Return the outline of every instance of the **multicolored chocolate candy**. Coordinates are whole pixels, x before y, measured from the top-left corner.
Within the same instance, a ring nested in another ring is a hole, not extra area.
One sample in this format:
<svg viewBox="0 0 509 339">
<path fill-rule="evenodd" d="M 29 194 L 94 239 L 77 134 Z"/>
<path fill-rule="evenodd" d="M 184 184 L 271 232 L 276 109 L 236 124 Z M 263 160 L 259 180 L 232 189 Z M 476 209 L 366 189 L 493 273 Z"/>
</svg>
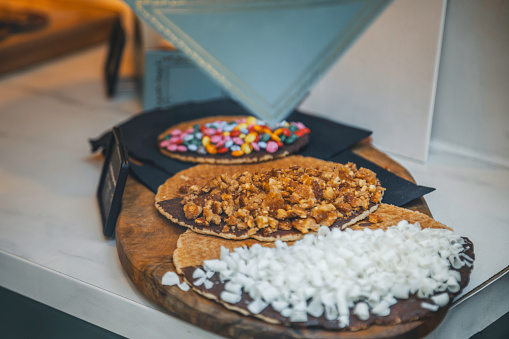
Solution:
<svg viewBox="0 0 509 339">
<path fill-rule="evenodd" d="M 279 158 L 298 151 L 308 143 L 310 131 L 303 123 L 282 121 L 273 128 L 269 127 L 265 122 L 252 116 L 240 117 L 223 116 L 199 119 L 176 125 L 162 133 L 159 137 L 158 144 L 160 151 L 164 154 L 182 161 L 204 163 L 250 163 L 270 160 L 275 158 Z"/>
</svg>

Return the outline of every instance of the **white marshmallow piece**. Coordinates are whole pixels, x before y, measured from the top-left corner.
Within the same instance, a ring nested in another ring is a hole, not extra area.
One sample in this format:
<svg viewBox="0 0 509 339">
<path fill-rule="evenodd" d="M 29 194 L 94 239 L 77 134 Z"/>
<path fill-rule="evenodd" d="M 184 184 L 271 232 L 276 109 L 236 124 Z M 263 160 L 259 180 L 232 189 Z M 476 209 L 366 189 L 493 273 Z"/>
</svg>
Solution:
<svg viewBox="0 0 509 339">
<path fill-rule="evenodd" d="M 174 272 L 169 271 L 163 275 L 161 283 L 164 285 L 171 286 L 176 285 L 180 283 L 180 279 L 178 275 Z"/>
</svg>

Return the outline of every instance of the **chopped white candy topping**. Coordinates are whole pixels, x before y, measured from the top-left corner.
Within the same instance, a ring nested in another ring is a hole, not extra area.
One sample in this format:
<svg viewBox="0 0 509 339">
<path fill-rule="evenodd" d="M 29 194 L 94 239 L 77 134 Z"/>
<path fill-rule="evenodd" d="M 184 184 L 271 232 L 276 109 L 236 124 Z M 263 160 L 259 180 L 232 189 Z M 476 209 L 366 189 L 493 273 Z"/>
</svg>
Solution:
<svg viewBox="0 0 509 339">
<path fill-rule="evenodd" d="M 198 279 L 204 277 L 206 275 L 205 271 L 201 270 L 203 269 L 198 268 L 193 271 L 193 276 L 192 274 L 193 279 Z"/>
<path fill-rule="evenodd" d="M 186 282 L 180 282 L 180 279 L 178 275 L 174 272 L 168 271 L 170 272 L 165 273 L 163 276 L 161 281 L 162 285 L 171 286 L 177 285 L 181 290 L 185 292 L 189 291 L 190 287 Z"/>
<path fill-rule="evenodd" d="M 181 282 L 183 283 L 178 284 L 178 286 L 181 290 L 185 292 L 189 291 L 190 287 L 186 282 Z"/>
<path fill-rule="evenodd" d="M 363 302 L 359 302 L 355 305 L 353 313 L 361 320 L 365 321 L 365 320 L 369 319 L 370 316 L 369 311 L 369 307 L 367 303 Z"/>
<path fill-rule="evenodd" d="M 442 307 L 448 304 L 450 298 L 449 297 L 448 293 L 440 293 L 442 294 L 437 294 L 431 297 L 432 300 L 437 306 Z"/>
<path fill-rule="evenodd" d="M 452 292 L 454 293 L 459 291 L 460 287 L 457 280 L 453 277 L 451 276 L 447 281 L 447 289 Z"/>
<path fill-rule="evenodd" d="M 237 283 L 231 282 L 233 281 L 229 281 L 225 284 L 224 289 L 227 291 L 236 294 L 240 295 L 241 293 L 242 285 Z"/>
<path fill-rule="evenodd" d="M 227 263 L 221 260 L 215 259 L 211 260 L 205 260 L 204 262 L 204 266 L 205 270 L 210 271 L 219 272 L 224 271 L 228 268 Z"/>
<path fill-rule="evenodd" d="M 205 275 L 200 278 L 196 279 L 193 283 L 193 285 L 198 286 L 202 285 L 207 279 Z"/>
<path fill-rule="evenodd" d="M 307 314 L 305 310 L 299 310 L 293 309 L 290 316 L 290 321 L 293 322 L 306 322 L 308 319 Z"/>
<path fill-rule="evenodd" d="M 268 305 L 268 303 L 264 301 L 260 298 L 258 298 L 256 299 L 248 305 L 248 310 L 253 314 L 258 314 L 265 309 Z"/>
<path fill-rule="evenodd" d="M 180 279 L 178 275 L 174 272 L 169 271 L 163 275 L 161 282 L 163 286 L 164 285 L 171 286 L 176 285 L 180 283 Z"/>
<path fill-rule="evenodd" d="M 320 317 L 324 312 L 324 307 L 319 297 L 313 297 L 307 306 L 307 313 L 315 317 Z M 273 307 L 274 309 L 274 305 L 273 303 Z"/>
<path fill-rule="evenodd" d="M 290 317 L 292 313 L 292 309 L 290 308 L 286 308 L 284 309 L 279 313 L 283 316 L 286 317 Z"/>
<path fill-rule="evenodd" d="M 240 294 L 236 294 L 226 291 L 222 291 L 220 295 L 221 300 L 233 304 L 237 303 L 241 300 L 241 296 Z"/>
<path fill-rule="evenodd" d="M 349 325 L 350 309 L 360 320 L 366 320 L 373 314 L 384 316 L 390 314 L 390 308 L 400 299 L 406 299 L 414 293 L 420 298 L 430 298 L 434 304 L 423 302 L 421 307 L 434 311 L 448 304 L 449 300 L 448 292 L 459 292 L 461 276 L 456 270 L 466 264 L 471 265 L 474 260 L 464 254 L 464 241 L 461 237 L 446 229 L 421 229 L 420 225 L 403 221 L 385 231 L 365 229 L 360 231 L 320 228 L 317 235 L 307 235 L 291 247 L 277 239 L 274 249 L 255 244 L 251 248 L 240 247 L 230 251 L 222 246 L 219 260 L 204 260 L 204 272 L 194 271 L 195 283 L 204 284 L 206 288 L 212 284 L 207 278 L 218 272 L 220 280 L 226 283 L 220 297 L 224 302 L 235 303 L 240 302 L 243 291 L 253 299 L 247 306 L 249 311 L 254 314 L 262 312 L 268 305 L 292 322 L 308 321 L 308 314 L 314 317 L 324 316 L 329 320 L 338 320 L 341 328 Z"/>
<path fill-rule="evenodd" d="M 426 302 L 422 302 L 421 305 L 421 307 L 427 309 L 431 311 L 436 311 L 440 308 L 439 307 L 438 305 L 434 305 Z"/>
<path fill-rule="evenodd" d="M 209 280 L 205 280 L 204 285 L 206 289 L 208 289 L 212 288 L 214 284 L 213 283 L 213 282 Z"/>
</svg>

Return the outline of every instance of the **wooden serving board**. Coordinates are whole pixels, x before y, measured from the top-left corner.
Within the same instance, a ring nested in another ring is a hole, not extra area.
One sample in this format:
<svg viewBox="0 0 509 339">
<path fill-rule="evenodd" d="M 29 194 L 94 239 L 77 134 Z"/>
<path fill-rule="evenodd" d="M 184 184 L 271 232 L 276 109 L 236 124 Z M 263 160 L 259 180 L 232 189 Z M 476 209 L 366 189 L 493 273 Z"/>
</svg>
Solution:
<svg viewBox="0 0 509 339">
<path fill-rule="evenodd" d="M 405 324 L 389 326 L 373 326 L 365 330 L 355 332 L 337 331 L 330 331 L 318 329 L 300 329 L 271 324 L 228 310 L 219 304 L 203 297 L 193 291 L 183 292 L 176 286 L 163 286 L 160 281 L 166 272 L 176 270 L 171 258 L 179 237 L 186 229 L 171 222 L 159 213 L 154 205 L 154 194 L 133 179 L 129 178 L 123 195 L 122 210 L 116 225 L 116 239 L 119 258 L 128 276 L 139 290 L 152 300 L 166 309 L 173 315 L 200 327 L 220 335 L 233 338 L 388 338 L 410 338 L 423 337 L 437 327 L 447 313 L 447 308 L 442 308 L 430 318 Z M 410 181 L 415 181 L 407 170 L 384 154 L 366 143 L 361 143 L 354 148 L 354 152 Z M 428 206 L 423 198 L 419 198 L 405 207 L 431 216 Z"/>
</svg>

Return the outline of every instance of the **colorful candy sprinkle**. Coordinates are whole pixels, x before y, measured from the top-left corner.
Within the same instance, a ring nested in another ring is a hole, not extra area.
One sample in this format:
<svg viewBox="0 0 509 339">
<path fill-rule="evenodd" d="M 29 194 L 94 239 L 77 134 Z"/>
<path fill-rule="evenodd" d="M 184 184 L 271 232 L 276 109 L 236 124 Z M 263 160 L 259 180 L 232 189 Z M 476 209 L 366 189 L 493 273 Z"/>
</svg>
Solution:
<svg viewBox="0 0 509 339">
<path fill-rule="evenodd" d="M 255 125 L 257 123 L 257 119 L 255 117 L 249 116 L 251 117 L 247 117 L 246 120 L 246 124 L 249 125 Z"/>
<path fill-rule="evenodd" d="M 230 139 L 226 141 L 224 145 L 224 147 L 229 148 L 230 148 L 234 145 L 234 141 L 231 139 Z"/>
<path fill-rule="evenodd" d="M 206 149 L 207 153 L 212 154 L 216 154 L 217 152 L 217 148 L 213 144 L 209 144 L 205 146 L 205 151 Z"/>
<path fill-rule="evenodd" d="M 245 141 L 246 143 L 250 143 L 254 142 L 257 136 L 257 133 L 252 132 L 250 133 L 245 137 Z"/>
<path fill-rule="evenodd" d="M 251 145 L 247 143 L 244 143 L 241 147 L 242 152 L 246 155 L 251 153 L 253 149 Z"/>
<path fill-rule="evenodd" d="M 270 140 L 270 134 L 266 133 L 265 133 L 263 134 L 262 134 L 260 138 L 262 142 L 263 141 L 266 142 Z"/>
<path fill-rule="evenodd" d="M 202 139 L 202 145 L 205 146 L 209 145 L 210 143 L 210 137 L 208 136 L 204 136 Z"/>
<path fill-rule="evenodd" d="M 279 148 L 278 144 L 274 141 L 270 140 L 269 142 L 268 140 L 266 147 L 266 151 L 269 153 L 275 153 L 278 149 Z"/>
<path fill-rule="evenodd" d="M 230 122 L 224 121 L 216 121 L 207 123 L 202 125 L 198 124 L 185 130 L 176 129 L 164 136 L 160 142 L 160 147 L 172 152 L 196 152 L 200 154 L 225 154 L 230 153 L 231 156 L 238 157 L 255 152 L 265 151 L 269 153 L 274 153 L 286 144 L 288 145 L 293 143 L 300 138 L 310 133 L 310 129 L 300 122 L 291 122 L 283 121 L 277 124 L 273 129 L 269 128 L 265 122 L 252 117 L 248 117 L 244 119 L 236 119 Z"/>
<path fill-rule="evenodd" d="M 242 145 L 244 142 L 245 141 L 241 138 L 239 137 L 235 137 L 234 136 L 233 141 L 236 145 Z"/>
<path fill-rule="evenodd" d="M 276 142 L 276 143 L 280 142 L 280 140 L 279 136 L 273 133 L 274 134 L 270 134 L 270 139 Z"/>
</svg>

